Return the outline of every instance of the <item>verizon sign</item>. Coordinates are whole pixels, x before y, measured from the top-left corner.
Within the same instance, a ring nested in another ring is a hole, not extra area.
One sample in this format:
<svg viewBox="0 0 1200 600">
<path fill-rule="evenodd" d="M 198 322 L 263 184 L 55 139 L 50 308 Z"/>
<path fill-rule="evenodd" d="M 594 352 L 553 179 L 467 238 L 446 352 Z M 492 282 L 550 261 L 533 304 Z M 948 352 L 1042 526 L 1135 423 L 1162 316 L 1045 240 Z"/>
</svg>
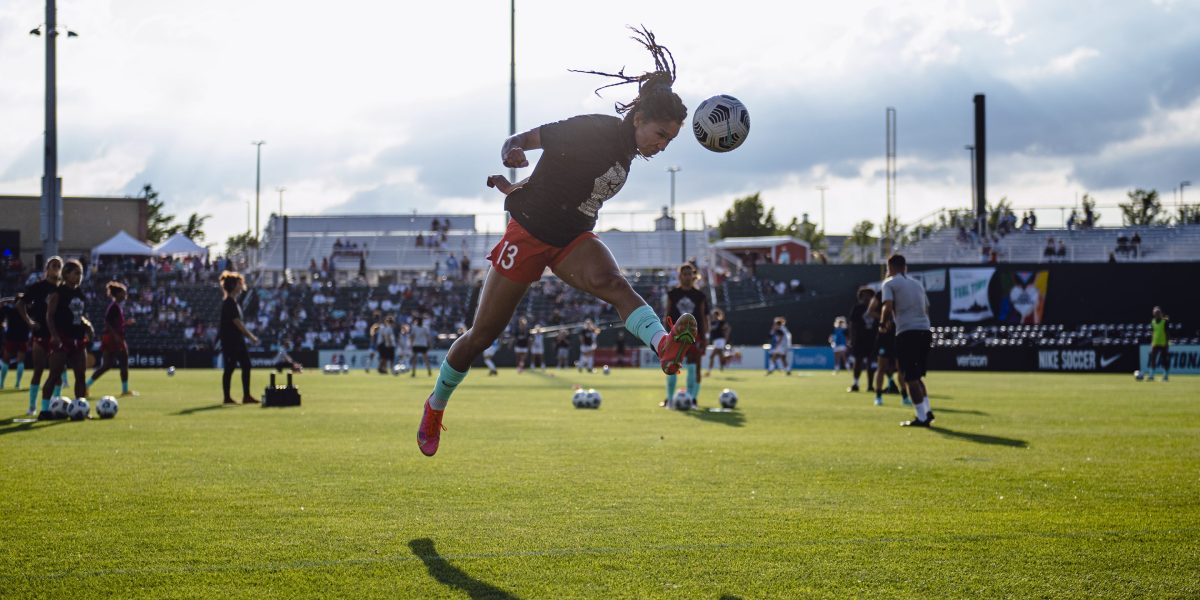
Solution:
<svg viewBox="0 0 1200 600">
<path fill-rule="evenodd" d="M 987 368 L 989 363 L 988 355 L 970 354 L 956 356 L 956 365 L 960 368 Z"/>
</svg>

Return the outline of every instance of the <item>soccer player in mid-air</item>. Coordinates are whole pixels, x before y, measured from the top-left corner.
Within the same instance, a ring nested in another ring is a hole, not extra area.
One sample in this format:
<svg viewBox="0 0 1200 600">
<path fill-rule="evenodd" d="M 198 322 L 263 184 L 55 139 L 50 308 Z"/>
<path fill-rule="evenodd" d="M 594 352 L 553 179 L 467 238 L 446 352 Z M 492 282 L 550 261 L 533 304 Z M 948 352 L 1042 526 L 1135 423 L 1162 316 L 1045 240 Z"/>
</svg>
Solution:
<svg viewBox="0 0 1200 600">
<path fill-rule="evenodd" d="M 664 312 L 669 320 L 678 320 L 685 314 L 699 315 L 697 327 L 696 344 L 690 347 L 686 356 L 686 368 L 687 372 L 686 389 L 693 406 L 697 406 L 701 382 L 700 371 L 703 354 L 705 335 L 708 330 L 709 303 L 706 294 L 695 287 L 697 276 L 695 267 L 689 263 L 684 263 L 678 267 L 678 285 L 666 292 Z M 677 386 L 677 374 L 668 374 L 666 384 L 667 396 L 660 406 L 669 407 Z"/>
<path fill-rule="evenodd" d="M 134 323 L 133 319 L 126 320 L 120 304 L 128 297 L 126 285 L 116 281 L 110 281 L 106 286 L 107 293 L 111 300 L 104 317 L 105 330 L 101 338 L 101 347 L 102 355 L 101 362 L 86 384 L 89 389 L 96 380 L 114 366 L 119 366 L 122 389 L 121 396 L 135 396 L 138 394 L 129 389 L 128 350 L 125 334 L 126 327 Z"/>
<path fill-rule="evenodd" d="M 663 151 L 679 133 L 688 111 L 672 88 L 675 78 L 675 63 L 668 49 L 657 44 L 652 32 L 634 28 L 635 39 L 653 55 L 656 70 L 636 76 L 591 72 L 621 80 L 611 85 L 636 83 L 639 95 L 627 104 L 617 103 L 616 110 L 623 118 L 601 115 L 584 115 L 545 125 L 512 136 L 504 142 L 500 154 L 504 167 L 519 168 L 530 165 L 525 152 L 539 149 L 543 152 L 530 178 L 514 183 L 497 174 L 486 181 L 506 196 L 505 209 L 512 215 L 504 236 L 488 256 L 492 266 L 486 276 L 472 327 L 456 340 L 445 357 L 435 387 L 425 403 L 417 438 L 421 452 L 430 457 L 438 450 L 445 407 L 455 388 L 461 383 L 475 358 L 504 330 L 531 283 L 540 279 L 547 266 L 563 281 L 614 306 L 629 331 L 657 352 L 664 373 L 675 374 L 688 348 L 696 343 L 697 321 L 687 313 L 665 330 L 656 313 L 628 283 L 607 246 L 593 233 L 599 209 L 623 187 L 634 157 L 649 158 Z"/>
</svg>

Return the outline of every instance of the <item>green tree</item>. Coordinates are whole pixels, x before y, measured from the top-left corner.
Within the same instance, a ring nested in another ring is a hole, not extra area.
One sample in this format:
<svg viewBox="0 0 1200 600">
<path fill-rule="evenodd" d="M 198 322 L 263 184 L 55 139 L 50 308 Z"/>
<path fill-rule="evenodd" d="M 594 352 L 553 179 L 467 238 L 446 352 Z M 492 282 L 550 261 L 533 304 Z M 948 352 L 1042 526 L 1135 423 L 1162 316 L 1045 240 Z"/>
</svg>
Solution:
<svg viewBox="0 0 1200 600">
<path fill-rule="evenodd" d="M 875 228 L 874 223 L 869 220 L 863 220 L 853 226 L 850 236 L 845 240 L 849 243 L 861 247 L 865 247 L 873 245 L 878 240 L 869 233 Z"/>
<path fill-rule="evenodd" d="M 203 230 L 206 221 L 210 219 L 212 215 L 200 215 L 196 213 L 192 213 L 188 218 L 186 223 L 178 227 L 180 232 L 190 239 L 200 244 L 205 241 L 206 235 Z"/>
<path fill-rule="evenodd" d="M 258 247 L 258 242 L 254 237 L 252 233 L 248 231 L 243 233 L 229 237 L 226 242 L 226 256 L 232 257 L 242 253 L 249 249 Z"/>
<path fill-rule="evenodd" d="M 717 227 L 719 235 L 723 238 L 736 237 L 750 237 L 776 235 L 780 228 L 776 222 L 773 209 L 766 210 L 758 192 L 750 196 L 734 200 L 733 205 L 719 222 Z"/>
<path fill-rule="evenodd" d="M 827 248 L 828 244 L 826 238 L 825 233 L 818 228 L 815 223 L 809 222 L 807 213 L 803 215 L 803 221 L 798 221 L 794 216 L 787 226 L 780 229 L 777 234 L 791 236 L 806 242 L 814 253 L 819 252 L 824 252 Z"/>
<path fill-rule="evenodd" d="M 177 232 L 179 226 L 174 224 L 175 217 L 167 214 L 164 209 L 163 201 L 159 199 L 159 194 L 150 183 L 145 183 L 139 197 L 146 200 L 148 209 L 147 230 L 147 241 L 152 244 L 157 244 Z"/>
<path fill-rule="evenodd" d="M 1006 197 L 1002 197 L 994 206 L 989 203 L 987 205 L 987 224 L 989 232 L 995 232 L 998 228 L 1001 220 L 1007 213 L 1011 211 L 1011 203 Z"/>
<path fill-rule="evenodd" d="M 1177 213 L 1176 222 L 1182 225 L 1195 225 L 1200 224 L 1200 203 L 1193 205 L 1186 205 L 1180 206 Z"/>
<path fill-rule="evenodd" d="M 1119 204 L 1124 224 L 1128 226 L 1137 225 L 1149 225 L 1166 224 L 1170 218 L 1164 214 L 1164 210 L 1156 190 L 1144 190 L 1139 188 L 1128 192 L 1129 202 Z"/>
</svg>

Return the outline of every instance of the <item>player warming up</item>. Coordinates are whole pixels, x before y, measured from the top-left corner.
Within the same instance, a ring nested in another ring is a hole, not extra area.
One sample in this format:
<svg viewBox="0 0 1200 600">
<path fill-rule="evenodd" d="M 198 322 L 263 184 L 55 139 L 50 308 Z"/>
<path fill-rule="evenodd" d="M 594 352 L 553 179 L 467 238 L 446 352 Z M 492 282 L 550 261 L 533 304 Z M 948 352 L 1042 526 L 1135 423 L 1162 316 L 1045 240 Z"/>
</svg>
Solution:
<svg viewBox="0 0 1200 600">
<path fill-rule="evenodd" d="M 122 391 L 121 396 L 136 396 L 137 393 L 129 389 L 128 348 L 125 335 L 126 327 L 135 323 L 132 319 L 126 320 L 120 304 L 126 300 L 128 294 L 126 286 L 118 281 L 110 281 L 106 286 L 107 294 L 111 300 L 104 317 L 105 331 L 101 338 L 101 347 L 102 355 L 101 362 L 87 382 L 89 389 L 102 375 L 115 366 L 119 366 Z"/>
<path fill-rule="evenodd" d="M 621 80 L 612 85 L 637 84 L 638 96 L 627 104 L 617 103 L 616 110 L 623 118 L 604 115 L 584 115 L 541 126 L 507 138 L 500 151 L 503 165 L 510 168 L 528 167 L 526 152 L 539 149 L 543 151 L 529 179 L 514 183 L 496 174 L 486 181 L 506 196 L 504 207 L 512 215 L 504 236 L 488 255 L 492 267 L 486 275 L 472 327 L 455 341 L 442 364 L 434 389 L 425 403 L 417 437 L 420 452 L 431 457 L 438 449 L 446 404 L 474 361 L 506 327 L 530 284 L 540 278 L 547 267 L 563 281 L 612 305 L 623 319 L 626 329 L 657 352 L 663 372 L 669 375 L 676 373 L 685 354 L 696 341 L 697 321 L 686 313 L 665 330 L 657 315 L 621 274 L 620 268 L 606 245 L 593 233 L 599 209 L 623 187 L 634 157 L 647 159 L 663 151 L 678 134 L 687 114 L 686 106 L 672 90 L 676 70 L 671 52 L 656 43 L 653 32 L 634 28 L 635 38 L 654 57 L 655 71 L 636 76 L 587 71 Z"/>
<path fill-rule="evenodd" d="M 700 370 L 705 344 L 705 335 L 708 330 L 707 316 L 709 313 L 707 296 L 694 286 L 698 274 L 692 264 L 685 263 L 678 268 L 678 285 L 667 291 L 665 302 L 665 310 L 668 321 L 682 318 L 683 314 L 699 315 L 696 344 L 690 348 L 686 356 L 686 391 L 692 402 L 693 407 L 697 406 L 701 381 Z M 674 396 L 677 384 L 677 374 L 668 374 L 666 384 L 666 398 L 659 406 L 669 407 L 671 400 Z"/>
</svg>

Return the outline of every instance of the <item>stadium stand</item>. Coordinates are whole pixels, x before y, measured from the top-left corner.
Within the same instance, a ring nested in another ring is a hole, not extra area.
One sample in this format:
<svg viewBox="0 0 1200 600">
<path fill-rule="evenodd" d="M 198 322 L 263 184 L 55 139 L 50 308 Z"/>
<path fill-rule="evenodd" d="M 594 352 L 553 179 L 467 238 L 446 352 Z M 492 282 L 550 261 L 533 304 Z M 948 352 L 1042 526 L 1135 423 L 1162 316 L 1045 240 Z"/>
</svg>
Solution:
<svg viewBox="0 0 1200 600">
<path fill-rule="evenodd" d="M 1178 262 L 1195 260 L 1200 243 L 1200 225 L 1174 225 L 1112 228 L 1017 230 L 1005 236 L 997 236 L 987 243 L 971 239 L 965 232 L 947 229 L 935 232 L 928 237 L 899 249 L 911 263 L 981 263 L 990 260 L 984 250 L 995 250 L 999 262 L 1041 263 L 1046 262 L 1106 262 L 1111 261 Z M 1046 256 L 1045 250 L 1049 241 L 1054 241 L 1056 249 L 1060 239 L 1065 247 L 1065 256 Z M 1121 238 L 1132 239 L 1135 234 L 1141 239 L 1137 252 L 1128 251 L 1128 244 L 1119 243 Z"/>
<path fill-rule="evenodd" d="M 1029 347 L 1095 347 L 1149 344 L 1151 332 L 1149 322 L 1125 323 L 1086 324 L 1071 328 L 1060 324 L 1020 325 L 948 326 L 932 327 L 933 348 L 956 348 L 1016 346 Z M 1169 323 L 1168 331 L 1172 344 L 1200 344 L 1200 334 L 1187 328 L 1183 323 Z"/>
</svg>

